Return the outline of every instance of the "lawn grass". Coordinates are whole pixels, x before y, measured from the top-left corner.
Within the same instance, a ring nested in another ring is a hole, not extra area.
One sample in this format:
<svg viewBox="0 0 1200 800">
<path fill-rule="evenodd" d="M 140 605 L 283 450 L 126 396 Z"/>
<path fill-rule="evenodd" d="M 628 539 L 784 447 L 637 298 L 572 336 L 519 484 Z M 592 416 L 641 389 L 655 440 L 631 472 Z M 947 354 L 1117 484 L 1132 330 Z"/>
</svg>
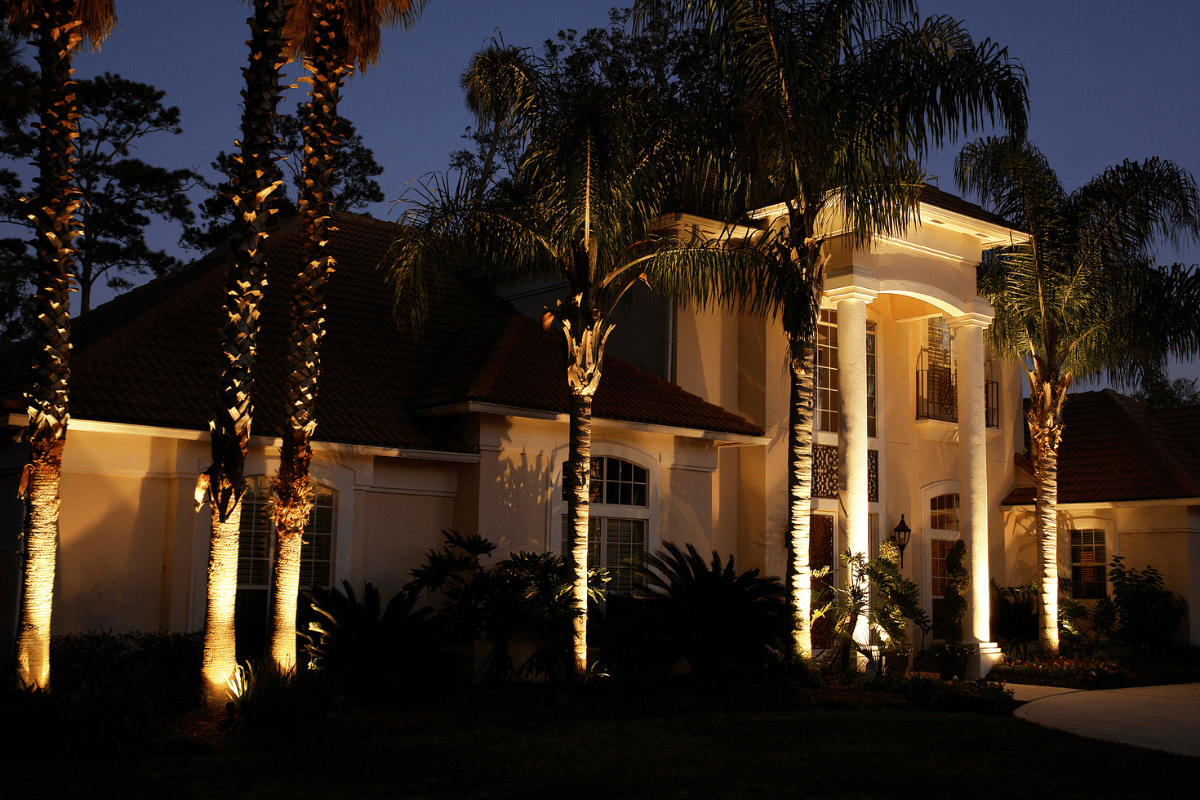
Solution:
<svg viewBox="0 0 1200 800">
<path fill-rule="evenodd" d="M 165 754 L 152 757 L 53 759 L 26 771 L 17 762 L 6 765 L 5 796 L 161 798 L 548 798 L 922 798 L 1190 798 L 1200 783 L 1200 760 L 1074 736 L 1013 718 L 890 707 L 771 707 L 755 701 L 745 711 L 706 701 L 640 711 L 597 703 L 577 703 L 571 697 L 547 692 L 534 696 L 479 691 L 445 705 L 402 713 L 366 712 L 345 707 L 317 729 L 280 731 L 274 739 L 247 749 L 245 740 L 223 753 L 181 738 Z"/>
</svg>

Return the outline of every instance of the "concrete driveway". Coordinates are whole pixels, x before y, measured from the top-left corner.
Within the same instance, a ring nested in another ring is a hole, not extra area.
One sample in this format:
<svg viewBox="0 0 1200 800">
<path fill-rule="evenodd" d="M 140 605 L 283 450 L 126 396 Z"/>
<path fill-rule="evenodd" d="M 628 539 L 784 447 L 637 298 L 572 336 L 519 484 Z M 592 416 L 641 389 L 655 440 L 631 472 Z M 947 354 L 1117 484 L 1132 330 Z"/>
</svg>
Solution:
<svg viewBox="0 0 1200 800">
<path fill-rule="evenodd" d="M 1200 758 L 1200 683 L 1092 691 L 1009 684 L 1016 700 L 1027 701 L 1014 712 L 1017 716 L 1045 726 L 1068 731 L 1079 735 L 1191 756 Z"/>
</svg>

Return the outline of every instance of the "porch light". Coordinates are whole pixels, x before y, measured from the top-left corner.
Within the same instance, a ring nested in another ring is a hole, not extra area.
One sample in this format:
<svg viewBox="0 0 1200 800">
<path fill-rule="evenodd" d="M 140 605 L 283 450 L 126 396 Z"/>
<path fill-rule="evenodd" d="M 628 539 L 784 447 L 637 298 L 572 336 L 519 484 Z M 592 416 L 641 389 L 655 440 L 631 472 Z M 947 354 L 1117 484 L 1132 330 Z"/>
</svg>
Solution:
<svg viewBox="0 0 1200 800">
<path fill-rule="evenodd" d="M 911 528 L 906 524 L 903 513 L 900 522 L 893 530 L 893 538 L 899 551 L 901 569 L 903 566 L 903 559 L 904 551 L 911 538 Z"/>
</svg>

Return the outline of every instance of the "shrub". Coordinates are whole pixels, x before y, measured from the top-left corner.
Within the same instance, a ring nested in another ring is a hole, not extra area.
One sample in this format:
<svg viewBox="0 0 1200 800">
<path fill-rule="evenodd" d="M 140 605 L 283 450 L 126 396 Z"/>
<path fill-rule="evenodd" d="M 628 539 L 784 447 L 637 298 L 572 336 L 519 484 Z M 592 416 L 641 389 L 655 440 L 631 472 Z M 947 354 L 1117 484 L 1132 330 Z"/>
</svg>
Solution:
<svg viewBox="0 0 1200 800">
<path fill-rule="evenodd" d="M 424 591 L 441 596 L 437 615 L 451 641 L 469 647 L 482 640 L 489 648 L 479 672 L 493 683 L 527 679 L 555 679 L 566 675 L 572 659 L 573 621 L 579 612 L 574 607 L 571 572 L 556 554 L 519 552 L 487 568 L 480 559 L 495 552 L 496 545 L 478 535 L 465 536 L 452 530 L 443 532 L 446 541 L 441 549 L 428 551 L 425 564 L 413 571 L 413 579 L 405 589 L 414 593 Z M 533 652 L 518 665 L 512 657 L 512 643 L 522 635 L 532 642 Z M 597 596 L 604 574 L 594 572 L 590 591 Z"/>
<path fill-rule="evenodd" d="M 201 640 L 199 634 L 127 633 L 98 632 L 53 637 L 51 641 L 52 692 L 25 691 L 5 693 L 3 702 L 9 731 L 21 731 L 21 739 L 29 743 L 46 738 L 55 742 L 54 755 L 64 750 L 100 754 L 127 753 L 141 748 L 160 734 L 168 714 L 179 713 L 197 704 L 200 694 Z"/>
<path fill-rule="evenodd" d="M 313 669 L 327 674 L 339 689 L 356 699 L 374 698 L 386 702 L 396 701 L 406 694 L 424 687 L 442 673 L 439 660 L 441 640 L 440 631 L 430 619 L 431 607 L 415 608 L 419 595 L 408 588 L 397 594 L 382 611 L 379 591 L 370 583 L 365 584 L 360 602 L 348 581 L 343 581 L 344 592 L 332 587 L 304 593 L 323 620 L 312 624 L 306 647 Z"/>
<path fill-rule="evenodd" d="M 1123 557 L 1115 556 L 1111 562 L 1108 576 L 1113 588 L 1112 597 L 1104 596 L 1090 606 L 1067 597 L 1060 599 L 1060 628 L 1067 651 L 1082 655 L 1093 655 L 1122 649 L 1160 653 L 1170 647 L 1173 637 L 1187 610 L 1187 602 L 1164 587 L 1161 574 L 1151 565 L 1140 571 L 1123 565 Z"/>
<path fill-rule="evenodd" d="M 241 727 L 241 732 L 256 743 L 266 740 L 297 740 L 313 732 L 314 728 L 329 717 L 333 706 L 333 691 L 328 673 L 312 669 L 301 669 L 281 672 L 272 659 L 252 661 L 240 666 L 229 682 L 232 699 L 230 706 L 233 718 Z"/>
<path fill-rule="evenodd" d="M 701 678 L 724 679 L 778 663 L 790 645 L 791 613 L 784 588 L 776 577 L 761 577 L 757 569 L 737 574 L 732 554 L 724 564 L 715 550 L 710 564 L 689 544 L 685 553 L 668 541 L 657 554 L 646 554 L 636 571 L 638 582 L 633 602 L 641 605 L 634 613 L 646 627 L 645 648 L 658 654 L 657 662 L 670 664 L 685 657 L 693 673 Z"/>
</svg>

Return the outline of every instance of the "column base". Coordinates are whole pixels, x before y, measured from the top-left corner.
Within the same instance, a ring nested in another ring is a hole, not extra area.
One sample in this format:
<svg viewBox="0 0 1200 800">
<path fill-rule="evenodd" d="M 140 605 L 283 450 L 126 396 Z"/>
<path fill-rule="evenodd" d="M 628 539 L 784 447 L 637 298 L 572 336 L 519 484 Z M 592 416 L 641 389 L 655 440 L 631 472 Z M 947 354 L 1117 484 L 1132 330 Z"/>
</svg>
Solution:
<svg viewBox="0 0 1200 800">
<path fill-rule="evenodd" d="M 971 655 L 966 672 L 965 679 L 974 680 L 987 676 L 991 671 L 994 665 L 998 663 L 1003 657 L 1000 647 L 996 642 L 978 642 L 976 646 L 977 651 Z"/>
</svg>

